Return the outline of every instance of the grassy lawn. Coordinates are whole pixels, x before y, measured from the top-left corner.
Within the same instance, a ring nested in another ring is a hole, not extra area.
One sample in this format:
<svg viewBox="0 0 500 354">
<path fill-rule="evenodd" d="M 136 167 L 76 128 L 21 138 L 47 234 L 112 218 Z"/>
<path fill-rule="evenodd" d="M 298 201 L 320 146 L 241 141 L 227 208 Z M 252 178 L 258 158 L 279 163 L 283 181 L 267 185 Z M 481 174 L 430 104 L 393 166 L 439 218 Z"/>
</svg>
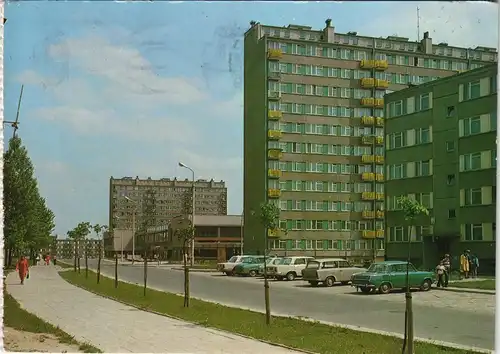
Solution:
<svg viewBox="0 0 500 354">
<path fill-rule="evenodd" d="M 494 290 L 496 289 L 495 284 L 495 280 L 493 279 L 487 279 L 489 280 L 468 281 L 458 282 L 454 282 L 449 284 L 450 287 L 463 288 L 477 289 L 488 290 Z"/>
<path fill-rule="evenodd" d="M 19 304 L 11 295 L 4 291 L 4 315 L 3 322 L 4 326 L 10 327 L 17 330 L 34 333 L 51 334 L 55 335 L 61 343 L 72 344 L 78 346 L 80 350 L 86 353 L 102 353 L 100 350 L 88 344 L 84 343 L 83 344 L 78 342 L 71 336 L 60 329 L 46 322 L 34 315 L 22 309 Z"/>
<path fill-rule="evenodd" d="M 72 264 L 65 263 L 63 262 L 57 261 L 57 266 L 60 266 L 62 268 L 72 268 L 75 266 Z"/>
<path fill-rule="evenodd" d="M 270 327 L 265 326 L 265 316 L 260 313 L 239 309 L 192 299 L 190 308 L 183 308 L 183 298 L 174 294 L 156 291 L 149 289 L 145 298 L 143 294 L 143 287 L 120 282 L 118 288 L 114 289 L 114 280 L 103 276 L 99 285 L 93 275 L 86 279 L 84 274 L 79 274 L 72 271 L 59 272 L 61 277 L 73 284 L 102 295 L 122 301 L 139 307 L 145 310 L 151 310 L 205 326 L 224 330 L 317 353 L 332 354 L 350 354 L 354 353 L 373 354 L 401 354 L 402 340 L 393 337 L 355 331 L 297 319 L 275 317 Z M 424 343 L 416 343 L 415 352 L 429 354 L 472 353 L 468 351 L 442 347 Z"/>
</svg>

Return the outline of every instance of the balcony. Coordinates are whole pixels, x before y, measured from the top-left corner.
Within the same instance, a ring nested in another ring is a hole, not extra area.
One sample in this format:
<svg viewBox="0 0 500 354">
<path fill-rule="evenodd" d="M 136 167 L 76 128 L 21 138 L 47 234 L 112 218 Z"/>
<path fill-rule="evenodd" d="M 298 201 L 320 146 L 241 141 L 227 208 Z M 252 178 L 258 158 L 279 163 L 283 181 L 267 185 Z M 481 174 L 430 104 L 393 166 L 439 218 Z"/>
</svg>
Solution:
<svg viewBox="0 0 500 354">
<path fill-rule="evenodd" d="M 362 163 L 373 163 L 375 160 L 375 156 L 373 155 L 362 155 L 361 158 Z"/>
<path fill-rule="evenodd" d="M 268 169 L 268 177 L 270 178 L 277 179 L 281 178 L 282 172 L 281 170 L 273 169 Z"/>
<path fill-rule="evenodd" d="M 376 193 L 374 192 L 363 192 L 362 195 L 362 200 L 375 200 L 376 196 Z"/>
<path fill-rule="evenodd" d="M 363 230 L 362 233 L 362 238 L 367 239 L 375 239 L 376 237 L 376 232 L 372 230 Z"/>
<path fill-rule="evenodd" d="M 383 108 L 384 106 L 384 102 L 383 98 L 378 98 L 374 99 L 374 106 L 377 108 Z"/>
<path fill-rule="evenodd" d="M 376 60 L 374 64 L 375 69 L 380 70 L 384 70 L 388 69 L 388 64 L 387 60 Z"/>
<path fill-rule="evenodd" d="M 361 60 L 360 64 L 360 68 L 365 69 L 371 69 L 375 68 L 375 60 Z"/>
<path fill-rule="evenodd" d="M 384 157 L 385 156 L 378 155 L 376 156 L 375 157 L 375 163 L 378 164 L 383 164 L 385 160 Z"/>
<path fill-rule="evenodd" d="M 281 193 L 280 189 L 268 189 L 268 197 L 271 198 L 279 198 L 281 195 Z"/>
<path fill-rule="evenodd" d="M 380 117 L 376 117 L 375 120 L 375 125 L 381 127 L 385 126 L 384 125 L 384 118 Z"/>
<path fill-rule="evenodd" d="M 273 60 L 278 60 L 282 59 L 283 55 L 283 51 L 282 53 L 281 49 L 268 49 L 268 59 Z"/>
<path fill-rule="evenodd" d="M 375 175 L 374 173 L 366 172 L 364 173 L 362 173 L 361 178 L 364 181 L 374 181 L 375 179 Z"/>
<path fill-rule="evenodd" d="M 381 79 L 376 79 L 375 82 L 375 87 L 381 89 L 387 89 L 389 86 L 389 81 Z"/>
<path fill-rule="evenodd" d="M 376 218 L 379 219 L 384 219 L 385 215 L 384 211 L 378 210 L 376 212 Z"/>
<path fill-rule="evenodd" d="M 377 230 L 376 233 L 376 238 L 384 238 L 384 230 Z"/>
<path fill-rule="evenodd" d="M 282 117 L 282 112 L 278 110 L 269 110 L 268 113 L 268 119 L 273 120 L 280 120 Z"/>
<path fill-rule="evenodd" d="M 268 229 L 268 237 L 279 237 L 280 231 L 279 229 Z"/>
<path fill-rule="evenodd" d="M 379 173 L 378 172 L 375 176 L 376 181 L 379 182 L 383 182 L 384 180 L 384 175 Z"/>
<path fill-rule="evenodd" d="M 375 103 L 375 99 L 373 98 L 362 98 L 360 103 L 361 103 L 362 106 L 367 107 L 374 107 Z"/>
<path fill-rule="evenodd" d="M 277 81 L 281 80 L 281 73 L 279 72 L 268 72 L 268 79 L 271 80 Z"/>
<path fill-rule="evenodd" d="M 375 85 L 376 80 L 372 78 L 363 78 L 360 80 L 360 84 L 362 88 L 373 88 Z"/>
<path fill-rule="evenodd" d="M 269 93 L 268 91 L 268 99 L 273 101 L 280 100 L 281 98 L 281 92 L 274 91 L 270 91 Z"/>
<path fill-rule="evenodd" d="M 376 200 L 384 200 L 384 193 L 376 193 Z"/>
<path fill-rule="evenodd" d="M 373 125 L 375 122 L 375 118 L 371 116 L 363 116 L 361 119 L 361 123 L 364 125 Z"/>
<path fill-rule="evenodd" d="M 364 145 L 372 145 L 375 141 L 375 140 L 373 136 L 363 136 L 361 140 L 361 143 Z"/>
<path fill-rule="evenodd" d="M 272 160 L 279 160 L 282 158 L 283 154 L 281 150 L 282 149 L 269 149 L 268 152 L 268 158 Z"/>
<path fill-rule="evenodd" d="M 372 211 L 366 210 L 362 212 L 362 218 L 367 219 L 374 219 L 375 217 L 375 211 Z"/>
<path fill-rule="evenodd" d="M 380 136 L 376 136 L 378 137 L 375 137 L 375 143 L 378 145 L 383 145 L 384 143 L 384 137 Z"/>
<path fill-rule="evenodd" d="M 282 136 L 282 132 L 278 130 L 269 130 L 268 133 L 268 138 L 271 140 L 277 140 L 281 139 Z"/>
</svg>

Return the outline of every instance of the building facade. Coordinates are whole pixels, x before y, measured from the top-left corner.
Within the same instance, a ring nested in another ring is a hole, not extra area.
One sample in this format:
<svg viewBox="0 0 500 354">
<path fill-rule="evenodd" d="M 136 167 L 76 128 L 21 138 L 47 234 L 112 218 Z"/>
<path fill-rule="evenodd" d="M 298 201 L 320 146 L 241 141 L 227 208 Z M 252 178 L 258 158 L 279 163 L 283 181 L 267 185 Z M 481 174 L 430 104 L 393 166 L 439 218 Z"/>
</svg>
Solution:
<svg viewBox="0 0 500 354">
<path fill-rule="evenodd" d="M 427 32 L 419 43 L 400 37 L 375 38 L 359 35 L 355 32 L 337 33 L 328 19 L 324 30 L 313 30 L 307 26 L 273 27 L 253 22 L 245 35 L 244 52 L 244 177 L 245 253 L 262 252 L 266 248 L 277 254 L 316 254 L 347 257 L 354 259 L 380 259 L 384 257 L 384 94 L 456 74 L 460 71 L 475 68 L 497 60 L 497 50 L 479 47 L 472 50 L 450 46 L 445 43 L 433 44 Z M 258 219 L 260 204 L 271 200 L 281 208 L 280 230 L 264 230 Z M 264 241 L 267 232 L 269 245 Z"/>
<path fill-rule="evenodd" d="M 412 260 L 417 264 L 422 264 L 427 268 L 433 268 L 445 253 L 449 253 L 457 267 L 460 254 L 467 249 L 479 257 L 482 270 L 495 267 L 496 156 L 497 104 L 497 65 L 493 64 L 477 69 L 393 93 L 386 96 L 386 226 L 386 250 L 388 259 L 406 259 L 410 237 Z M 411 235 L 398 202 L 399 196 L 408 196 L 418 201 L 430 211 L 430 215 L 419 218 Z"/>
<path fill-rule="evenodd" d="M 99 254 L 99 250 L 101 250 L 101 257 L 105 256 L 104 255 L 104 251 L 102 245 L 102 241 L 95 239 L 90 239 L 82 240 L 76 243 L 73 239 L 56 239 L 55 252 L 50 253 L 53 255 L 55 254 L 59 259 L 73 259 L 75 256 L 75 250 L 76 252 L 75 244 L 78 249 L 78 253 L 83 259 L 87 253 L 87 258 L 98 258 Z"/>
</svg>

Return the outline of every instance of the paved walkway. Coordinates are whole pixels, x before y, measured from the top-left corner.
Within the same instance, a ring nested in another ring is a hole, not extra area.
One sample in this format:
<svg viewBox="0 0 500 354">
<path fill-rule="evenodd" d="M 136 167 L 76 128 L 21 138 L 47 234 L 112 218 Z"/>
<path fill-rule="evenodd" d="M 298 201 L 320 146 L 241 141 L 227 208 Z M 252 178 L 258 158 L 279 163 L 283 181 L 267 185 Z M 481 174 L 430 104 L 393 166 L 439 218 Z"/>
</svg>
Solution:
<svg viewBox="0 0 500 354">
<path fill-rule="evenodd" d="M 166 353 L 232 353 L 292 354 L 298 352 L 210 329 L 139 310 L 98 296 L 67 283 L 57 273 L 60 267 L 46 266 L 31 267 L 30 277 L 22 287 L 15 272 L 10 273 L 6 279 L 7 291 L 20 303 L 23 308 L 74 336 L 77 341 L 90 343 L 106 352 L 122 352 L 143 353 L 147 352 Z"/>
</svg>

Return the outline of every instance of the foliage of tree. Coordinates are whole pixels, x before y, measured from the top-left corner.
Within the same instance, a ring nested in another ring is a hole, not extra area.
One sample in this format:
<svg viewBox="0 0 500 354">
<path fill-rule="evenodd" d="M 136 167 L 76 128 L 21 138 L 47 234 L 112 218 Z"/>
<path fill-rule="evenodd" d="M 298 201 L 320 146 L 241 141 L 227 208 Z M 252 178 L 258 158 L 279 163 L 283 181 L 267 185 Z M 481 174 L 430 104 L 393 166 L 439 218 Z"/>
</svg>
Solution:
<svg viewBox="0 0 500 354">
<path fill-rule="evenodd" d="M 74 270 L 80 270 L 80 246 L 81 242 L 85 242 L 88 235 L 92 232 L 92 225 L 88 222 L 81 222 L 73 229 L 68 231 L 67 234 L 68 238 L 73 240 L 75 250 L 74 255 Z M 87 247 L 86 242 L 84 246 Z"/>
<path fill-rule="evenodd" d="M 55 226 L 53 212 L 47 207 L 45 199 L 40 194 L 37 181 L 34 172 L 34 168 L 26 148 L 19 137 L 12 137 L 9 142 L 8 150 L 4 154 L 4 163 L 3 167 L 4 179 L 4 246 L 6 265 L 11 266 L 13 257 L 23 253 L 29 253 L 32 258 L 41 249 L 49 246 L 52 239 L 51 234 Z"/>
<path fill-rule="evenodd" d="M 103 241 L 102 239 L 103 237 L 103 233 L 107 231 L 108 227 L 104 225 L 96 224 L 92 226 L 92 229 L 95 233 L 99 241 L 98 246 L 98 254 L 97 275 L 97 284 L 101 283 L 100 282 L 100 277 L 101 263 L 103 248 L 102 250 L 103 244 L 102 246 Z"/>
<path fill-rule="evenodd" d="M 183 252 L 184 274 L 184 307 L 189 307 L 190 303 L 190 285 L 189 268 L 187 264 L 187 255 L 189 252 L 189 246 L 192 241 L 194 241 L 195 229 L 191 223 L 189 226 L 181 228 L 175 230 L 174 234 L 182 244 Z"/>
</svg>

